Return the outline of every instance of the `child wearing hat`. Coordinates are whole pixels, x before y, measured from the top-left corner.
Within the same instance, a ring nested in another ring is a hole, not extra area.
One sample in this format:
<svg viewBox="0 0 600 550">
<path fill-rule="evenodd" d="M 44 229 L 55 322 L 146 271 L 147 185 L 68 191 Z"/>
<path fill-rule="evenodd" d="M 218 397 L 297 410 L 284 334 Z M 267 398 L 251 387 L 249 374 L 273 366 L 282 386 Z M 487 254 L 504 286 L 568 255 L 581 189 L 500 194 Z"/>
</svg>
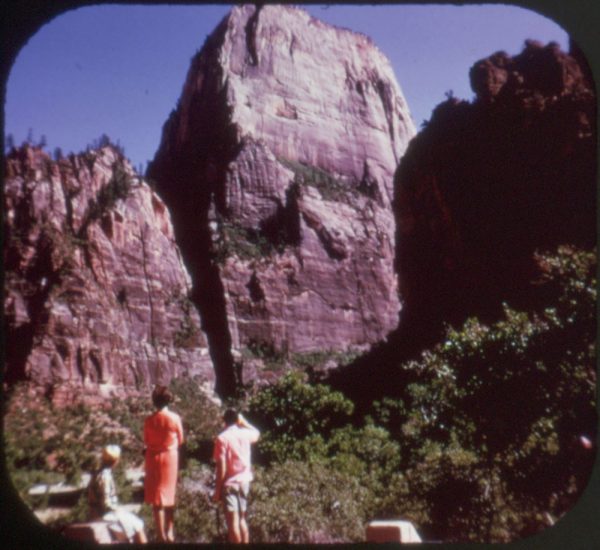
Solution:
<svg viewBox="0 0 600 550">
<path fill-rule="evenodd" d="M 119 504 L 112 472 L 114 467 L 120 459 L 121 451 L 119 445 L 109 445 L 103 448 L 101 458 L 101 467 L 93 475 L 88 487 L 88 502 L 92 519 L 101 519 L 110 523 L 109 529 L 119 541 L 126 542 L 146 543 L 147 539 L 144 528 L 144 521 L 134 514 L 119 507 Z"/>
</svg>

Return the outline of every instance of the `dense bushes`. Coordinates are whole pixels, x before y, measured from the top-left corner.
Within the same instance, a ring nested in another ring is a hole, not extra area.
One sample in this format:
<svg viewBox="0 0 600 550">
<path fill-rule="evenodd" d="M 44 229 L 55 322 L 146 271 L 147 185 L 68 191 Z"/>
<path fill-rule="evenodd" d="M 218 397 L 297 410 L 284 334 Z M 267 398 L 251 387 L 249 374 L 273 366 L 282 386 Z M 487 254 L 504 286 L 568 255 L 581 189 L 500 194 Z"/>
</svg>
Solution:
<svg viewBox="0 0 600 550">
<path fill-rule="evenodd" d="M 130 430 L 128 425 L 131 421 L 131 408 L 136 409 L 139 404 L 134 400 L 127 406 L 117 400 L 110 410 L 97 409 L 82 404 L 58 410 L 43 399 L 29 395 L 24 385 L 19 385 L 14 388 L 4 415 L 5 429 L 4 447 L 6 464 L 16 488 L 27 502 L 26 490 L 35 482 L 55 482 L 62 477 L 70 482 L 78 482 L 82 473 L 93 468 L 100 449 L 106 444 L 117 443 L 124 448 L 124 461 L 140 462 L 142 443 Z"/>
<path fill-rule="evenodd" d="M 447 327 L 443 340 L 416 360 L 396 365 L 412 381 L 397 395 L 376 401 L 366 417 L 357 417 L 352 401 L 325 385 L 310 383 L 298 372 L 286 374 L 277 383 L 258 389 L 242 405 L 250 419 L 263 433 L 254 455 L 258 467 L 251 494 L 250 525 L 255 542 L 330 542 L 362 540 L 366 522 L 374 518 L 403 518 L 413 521 L 426 540 L 509 541 L 532 533 L 552 523 L 571 508 L 584 488 L 595 456 L 580 443 L 582 435 L 592 439 L 597 423 L 595 407 L 596 254 L 562 246 L 555 254 L 537 256 L 543 275 L 537 283 L 547 297 L 546 307 L 536 312 L 518 312 L 505 304 L 503 318 L 487 325 L 472 317 L 460 327 Z M 148 399 L 125 400 L 102 412 L 81 406 L 58 413 L 48 404 L 30 399 L 17 386 L 5 416 L 6 455 L 9 471 L 22 496 L 33 482 L 61 474 L 73 479 L 93 453 L 108 441 L 123 444 L 128 465 L 140 463 L 142 420 L 150 410 Z M 212 542 L 219 538 L 216 510 L 210 502 L 212 467 L 210 456 L 213 438 L 220 430 L 222 409 L 200 392 L 192 379 L 179 379 L 171 385 L 177 399 L 172 407 L 184 417 L 189 459 L 182 471 L 176 524 L 179 541 Z M 152 532 L 151 510 L 146 506 L 141 510 Z M 129 497 L 122 477 L 118 487 L 124 501 Z"/>
<path fill-rule="evenodd" d="M 267 463 L 274 461 L 282 462 L 288 459 L 305 460 L 324 444 L 324 438 L 328 436 L 335 427 L 343 425 L 347 421 L 353 410 L 353 404 L 340 393 L 331 391 L 326 385 L 307 385 L 300 373 L 289 373 L 274 385 L 264 388 L 251 398 L 249 402 L 250 413 L 264 432 L 258 449 L 261 459 Z"/>
<path fill-rule="evenodd" d="M 374 405 L 364 425 L 352 417 L 353 403 L 322 385 L 307 385 L 298 374 L 289 375 L 250 399 L 250 410 L 266 430 L 258 454 L 270 467 L 288 467 L 288 460 L 298 460 L 352 477 L 368 492 L 357 511 L 357 523 L 372 517 L 407 517 L 429 538 L 447 540 L 504 541 L 528 535 L 551 524 L 574 504 L 587 482 L 594 454 L 579 444 L 580 435 L 592 437 L 596 429 L 595 396 L 595 254 L 562 246 L 555 254 L 536 257 L 544 274 L 538 282 L 548 297 L 547 308 L 537 312 L 518 312 L 505 305 L 503 318 L 487 326 L 472 317 L 459 328 L 447 327 L 444 340 L 416 361 L 397 365 L 415 381 L 406 387 L 399 398 L 385 398 Z"/>
<path fill-rule="evenodd" d="M 308 541 L 329 542 L 343 540 L 358 540 L 363 537 L 366 521 L 381 512 L 388 485 L 394 477 L 400 464 L 401 451 L 399 443 L 392 440 L 388 430 L 369 422 L 357 427 L 352 422 L 353 403 L 340 394 L 321 384 L 310 385 L 298 372 L 286 375 L 277 383 L 258 392 L 249 402 L 249 413 L 264 430 L 256 454 L 258 460 L 263 466 L 262 474 L 257 481 L 257 494 L 265 500 L 269 494 L 278 504 L 261 505 L 268 510 L 280 510 L 280 518 L 267 518 L 267 512 L 256 513 L 256 529 L 263 538 L 270 532 L 270 540 L 281 542 L 299 542 L 301 534 Z M 346 491 L 353 504 L 345 503 L 336 513 L 342 514 L 336 524 L 336 515 L 327 510 L 307 503 L 321 499 L 326 508 L 325 490 L 334 492 Z M 278 474 L 294 480 L 275 481 Z M 262 482 L 275 487 L 260 488 Z M 321 483 L 334 485 L 325 489 Z M 307 500 L 306 506 L 297 503 Z"/>
<path fill-rule="evenodd" d="M 320 463 L 287 460 L 267 468 L 258 468 L 256 478 L 252 490 L 252 504 L 249 517 L 252 541 L 257 542 L 310 543 L 321 543 L 359 541 L 364 538 L 364 502 L 368 496 L 367 491 L 356 478 Z"/>
<path fill-rule="evenodd" d="M 459 329 L 447 328 L 444 342 L 423 354 L 421 359 L 397 367 L 412 372 L 417 381 L 407 387 L 402 398 L 382 400 L 375 409 L 375 418 L 403 443 L 402 468 L 408 483 L 398 489 L 398 500 L 419 496 L 426 505 L 420 524 L 442 539 L 507 540 L 533 532 L 551 523 L 571 508 L 586 485 L 593 461 L 593 453 L 579 444 L 580 435 L 592 437 L 596 430 L 595 395 L 595 351 L 596 255 L 563 247 L 555 255 L 537 257 L 545 273 L 540 281 L 553 299 L 543 311 L 535 313 L 518 312 L 505 305 L 504 318 L 489 326 L 471 318 Z M 460 510 L 460 517 L 453 517 L 455 510 Z"/>
</svg>

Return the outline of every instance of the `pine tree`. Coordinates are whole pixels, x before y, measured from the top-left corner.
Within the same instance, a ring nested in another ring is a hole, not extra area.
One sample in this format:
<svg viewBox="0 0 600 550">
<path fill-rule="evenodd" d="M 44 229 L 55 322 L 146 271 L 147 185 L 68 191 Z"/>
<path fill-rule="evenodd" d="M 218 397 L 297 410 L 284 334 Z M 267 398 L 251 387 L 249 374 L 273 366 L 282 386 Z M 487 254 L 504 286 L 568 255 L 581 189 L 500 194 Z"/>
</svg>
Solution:
<svg viewBox="0 0 600 550">
<path fill-rule="evenodd" d="M 15 147 L 14 139 L 13 135 L 10 133 L 6 135 L 5 142 L 5 146 L 6 150 L 10 151 L 14 149 Z"/>
</svg>

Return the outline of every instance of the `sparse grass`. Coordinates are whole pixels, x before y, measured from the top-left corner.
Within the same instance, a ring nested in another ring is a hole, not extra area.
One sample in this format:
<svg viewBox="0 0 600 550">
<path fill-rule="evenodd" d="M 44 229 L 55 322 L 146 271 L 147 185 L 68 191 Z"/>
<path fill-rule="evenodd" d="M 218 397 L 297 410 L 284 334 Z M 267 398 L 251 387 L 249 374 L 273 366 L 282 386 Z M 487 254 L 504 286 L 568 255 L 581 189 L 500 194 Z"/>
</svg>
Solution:
<svg viewBox="0 0 600 550">
<path fill-rule="evenodd" d="M 275 349 L 273 345 L 264 341 L 251 340 L 242 351 L 242 356 L 244 357 L 258 359 L 263 362 L 265 370 L 272 372 L 283 372 L 286 364 L 286 353 Z"/>
<path fill-rule="evenodd" d="M 317 167 L 279 157 L 278 161 L 293 172 L 295 176 L 294 180 L 297 185 L 308 185 L 317 189 L 324 200 L 352 204 L 351 197 L 354 194 L 355 190 L 329 174 L 329 173 Z"/>
<path fill-rule="evenodd" d="M 221 236 L 219 241 L 216 246 L 216 258 L 219 263 L 223 263 L 227 257 L 234 255 L 244 260 L 258 260 L 270 256 L 278 250 L 260 231 L 244 228 L 231 221 L 223 221 L 220 225 Z"/>
</svg>

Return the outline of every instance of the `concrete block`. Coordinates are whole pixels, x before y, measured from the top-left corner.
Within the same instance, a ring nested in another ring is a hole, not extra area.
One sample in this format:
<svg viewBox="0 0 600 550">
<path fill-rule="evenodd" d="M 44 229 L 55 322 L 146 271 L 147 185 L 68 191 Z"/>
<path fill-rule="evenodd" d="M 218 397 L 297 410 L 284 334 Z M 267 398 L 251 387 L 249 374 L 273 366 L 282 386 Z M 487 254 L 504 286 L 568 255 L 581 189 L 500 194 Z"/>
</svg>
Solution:
<svg viewBox="0 0 600 550">
<path fill-rule="evenodd" d="M 71 524 L 65 527 L 62 533 L 65 537 L 76 540 L 99 543 L 100 544 L 111 544 L 113 541 L 109 528 L 108 529 L 109 523 L 102 521 L 96 521 L 92 522 Z"/>
<path fill-rule="evenodd" d="M 411 522 L 402 520 L 374 520 L 367 525 L 366 534 L 366 542 L 385 543 L 391 542 L 396 543 L 417 543 L 422 541 L 417 531 Z"/>
</svg>

